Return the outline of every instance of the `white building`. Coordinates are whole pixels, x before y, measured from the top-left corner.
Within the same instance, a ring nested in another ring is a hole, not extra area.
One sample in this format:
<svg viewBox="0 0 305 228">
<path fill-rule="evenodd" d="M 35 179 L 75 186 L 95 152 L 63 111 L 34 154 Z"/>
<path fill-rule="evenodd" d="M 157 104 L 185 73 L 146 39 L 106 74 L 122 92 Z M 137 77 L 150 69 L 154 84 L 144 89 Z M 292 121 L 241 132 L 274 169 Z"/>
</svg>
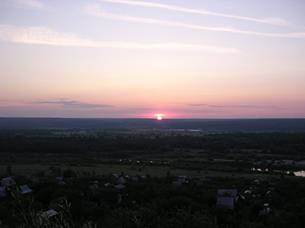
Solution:
<svg viewBox="0 0 305 228">
<path fill-rule="evenodd" d="M 233 210 L 235 205 L 235 202 L 237 198 L 237 190 L 235 189 L 219 189 L 217 193 L 217 198 L 216 207 L 218 208 L 225 209 L 229 209 Z"/>
<path fill-rule="evenodd" d="M 45 211 L 41 213 L 41 216 L 44 218 L 50 218 L 57 215 L 59 213 L 53 209 L 51 209 L 46 211 Z"/>
<path fill-rule="evenodd" d="M 20 189 L 21 194 L 27 194 L 32 192 L 32 189 L 27 185 L 22 185 L 21 184 Z"/>
<path fill-rule="evenodd" d="M 8 187 L 12 185 L 16 184 L 16 183 L 12 177 L 5 177 L 7 178 L 2 178 L 1 181 L 1 185 L 5 187 Z"/>
</svg>

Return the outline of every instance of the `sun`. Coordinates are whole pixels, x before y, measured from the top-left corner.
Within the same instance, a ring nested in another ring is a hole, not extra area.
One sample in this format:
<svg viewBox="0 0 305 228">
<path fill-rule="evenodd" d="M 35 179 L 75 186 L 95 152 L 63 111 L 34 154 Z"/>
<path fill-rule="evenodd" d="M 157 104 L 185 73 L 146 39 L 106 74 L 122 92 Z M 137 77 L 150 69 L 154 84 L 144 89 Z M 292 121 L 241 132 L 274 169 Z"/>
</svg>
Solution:
<svg viewBox="0 0 305 228">
<path fill-rule="evenodd" d="M 165 115 L 161 113 L 159 113 L 155 114 L 155 116 L 156 120 L 160 121 L 163 120 L 163 119 Z"/>
</svg>

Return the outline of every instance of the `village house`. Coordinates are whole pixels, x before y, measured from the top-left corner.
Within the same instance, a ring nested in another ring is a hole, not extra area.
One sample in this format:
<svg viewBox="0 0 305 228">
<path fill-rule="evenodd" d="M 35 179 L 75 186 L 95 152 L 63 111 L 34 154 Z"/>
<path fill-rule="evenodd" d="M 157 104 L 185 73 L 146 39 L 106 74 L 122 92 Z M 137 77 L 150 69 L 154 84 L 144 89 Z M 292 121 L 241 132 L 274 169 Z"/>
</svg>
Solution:
<svg viewBox="0 0 305 228">
<path fill-rule="evenodd" d="M 178 175 L 177 180 L 173 181 L 173 184 L 176 186 L 180 186 L 184 184 L 188 184 L 189 182 L 188 177 L 186 176 L 179 176 Z"/>
<path fill-rule="evenodd" d="M 6 197 L 7 193 L 6 192 L 6 188 L 4 186 L 0 186 L 0 198 L 2 198 Z"/>
<path fill-rule="evenodd" d="M 119 184 L 114 186 L 117 190 L 122 190 L 126 188 L 127 187 L 123 184 Z"/>
<path fill-rule="evenodd" d="M 53 209 L 51 209 L 46 211 L 45 211 L 41 213 L 41 217 L 46 218 L 50 218 L 55 216 L 59 213 Z"/>
<path fill-rule="evenodd" d="M 124 185 L 126 182 L 126 180 L 124 176 L 120 176 L 117 180 L 117 183 L 120 184 Z"/>
<path fill-rule="evenodd" d="M 27 194 L 32 192 L 32 189 L 27 185 L 22 185 L 19 187 L 20 189 L 21 194 Z"/>
<path fill-rule="evenodd" d="M 237 198 L 237 190 L 235 189 L 219 189 L 217 193 L 217 198 L 216 207 L 219 208 L 224 209 L 228 209 L 233 210 L 235 206 L 235 202 Z"/>
<path fill-rule="evenodd" d="M 57 175 L 56 180 L 59 185 L 65 185 L 66 184 L 64 180 L 64 177 L 62 176 L 58 176 Z"/>
<path fill-rule="evenodd" d="M 5 177 L 7 178 L 2 178 L 1 181 L 1 185 L 5 187 L 8 187 L 12 185 L 16 184 L 16 183 L 12 177 Z"/>
</svg>

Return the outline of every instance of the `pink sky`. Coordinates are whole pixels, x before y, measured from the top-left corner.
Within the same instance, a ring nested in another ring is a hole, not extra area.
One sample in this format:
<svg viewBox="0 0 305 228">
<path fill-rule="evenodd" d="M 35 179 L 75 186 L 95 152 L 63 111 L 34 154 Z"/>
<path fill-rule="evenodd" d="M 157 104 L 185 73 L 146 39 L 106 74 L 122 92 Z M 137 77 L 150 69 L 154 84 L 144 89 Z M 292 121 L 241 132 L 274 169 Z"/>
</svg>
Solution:
<svg viewBox="0 0 305 228">
<path fill-rule="evenodd" d="M 245 0 L 222 1 L 202 0 L 183 1 L 179 0 L 150 1 L 116 0 L 83 1 L 76 0 L 73 5 L 66 1 L 22 0 L 5 0 L 0 2 L 0 117 L 142 117 L 153 118 L 155 113 L 164 113 L 167 118 L 240 118 L 305 117 L 305 69 L 304 65 L 305 53 L 305 2 L 296 0 L 259 0 L 255 1 Z"/>
</svg>

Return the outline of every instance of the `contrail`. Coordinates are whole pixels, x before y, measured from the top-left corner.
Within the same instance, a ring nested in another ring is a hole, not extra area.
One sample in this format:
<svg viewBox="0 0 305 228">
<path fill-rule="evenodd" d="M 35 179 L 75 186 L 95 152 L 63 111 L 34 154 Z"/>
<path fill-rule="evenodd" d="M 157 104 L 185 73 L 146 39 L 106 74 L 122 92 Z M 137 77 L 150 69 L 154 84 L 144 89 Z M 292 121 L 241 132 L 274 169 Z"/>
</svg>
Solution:
<svg viewBox="0 0 305 228">
<path fill-rule="evenodd" d="M 192 14 L 203 15 L 221 17 L 247 21 L 260 23 L 273 25 L 278 26 L 286 26 L 289 24 L 288 23 L 285 19 L 279 18 L 270 17 L 266 18 L 259 18 L 243 16 L 230 14 L 221 13 L 205 10 L 189 8 L 179 6 L 175 5 L 163 4 L 159 3 L 142 1 L 128 0 L 101 0 L 99 1 L 120 4 L 131 5 L 150 8 L 156 8 L 179 12 Z"/>
<path fill-rule="evenodd" d="M 189 29 L 207 31 L 222 32 L 247 35 L 262 36 L 267 37 L 290 38 L 305 38 L 305 32 L 283 33 L 266 33 L 247 30 L 243 30 L 235 28 L 227 27 L 218 27 L 204 26 L 196 24 L 192 24 L 180 22 L 163 20 L 156 19 L 152 18 L 138 17 L 131 16 L 111 13 L 106 12 L 100 9 L 98 5 L 94 4 L 90 4 L 92 5 L 88 5 L 86 9 L 88 13 L 94 16 L 104 18 L 115 20 L 125 21 L 139 23 L 159 25 L 163 26 L 176 27 L 184 28 Z"/>
</svg>

